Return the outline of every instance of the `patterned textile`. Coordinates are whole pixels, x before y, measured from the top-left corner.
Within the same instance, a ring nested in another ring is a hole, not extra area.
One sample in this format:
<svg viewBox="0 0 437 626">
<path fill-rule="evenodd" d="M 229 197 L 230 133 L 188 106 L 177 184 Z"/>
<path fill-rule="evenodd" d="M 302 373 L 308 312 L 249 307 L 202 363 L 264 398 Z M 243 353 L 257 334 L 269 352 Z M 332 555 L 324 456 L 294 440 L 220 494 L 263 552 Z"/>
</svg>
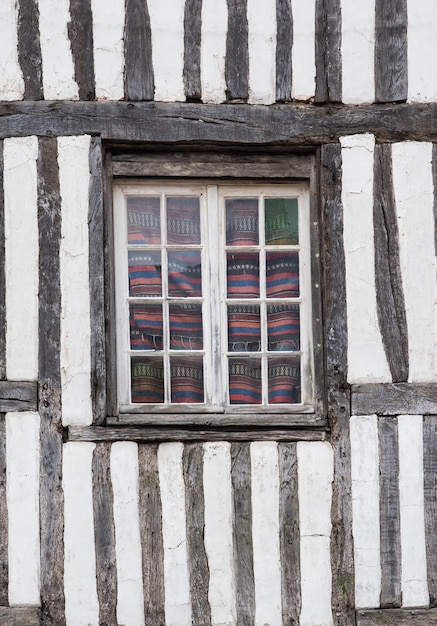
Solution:
<svg viewBox="0 0 437 626">
<path fill-rule="evenodd" d="M 163 350 L 163 327 L 162 304 L 152 304 L 136 305 L 130 305 L 130 341 L 132 350 Z"/>
<path fill-rule="evenodd" d="M 202 306 L 198 304 L 169 304 L 169 311 L 170 337 L 170 349 L 199 350 L 203 348 Z"/>
<path fill-rule="evenodd" d="M 258 228 L 258 199 L 249 199 L 232 199 L 226 200 L 226 244 L 234 246 L 244 246 L 257 245 L 259 241 Z"/>
<path fill-rule="evenodd" d="M 199 297 L 202 295 L 201 272 L 201 258 L 200 251 L 196 250 L 188 251 L 168 251 L 168 274 L 169 295 L 173 297 Z"/>
<path fill-rule="evenodd" d="M 171 357 L 170 362 L 171 392 L 171 403 L 204 403 L 203 376 L 203 356 L 196 357 Z"/>
<path fill-rule="evenodd" d="M 138 296 L 160 296 L 162 292 L 161 259 L 161 253 L 158 251 L 129 251 L 128 255 L 129 287 L 129 295 L 133 297 Z"/>
<path fill-rule="evenodd" d="M 247 253 L 240 252 L 236 253 L 227 253 L 227 293 L 229 298 L 255 298 L 259 297 L 259 257 L 257 252 L 249 252 Z"/>
<path fill-rule="evenodd" d="M 282 358 L 277 357 L 268 359 L 268 400 L 269 404 L 286 404 L 301 403 L 300 363 L 300 359 L 297 357 Z"/>
<path fill-rule="evenodd" d="M 161 244 L 160 211 L 160 198 L 148 197 L 127 197 L 127 215 L 128 243 L 131 245 L 137 244 L 142 245 Z"/>
<path fill-rule="evenodd" d="M 265 237 L 266 245 L 291 245 L 298 244 L 298 210 L 297 199 L 287 198 L 271 198 L 265 200 Z"/>
<path fill-rule="evenodd" d="M 260 359 L 250 358 L 231 358 L 229 361 L 229 398 L 230 404 L 262 404 L 261 362 Z"/>
<path fill-rule="evenodd" d="M 170 245 L 198 245 L 201 243 L 200 225 L 200 211 L 199 198 L 195 197 L 188 198 L 180 197 L 169 197 L 167 200 L 167 243 Z"/>
<path fill-rule="evenodd" d="M 237 305 L 228 307 L 228 349 L 230 352 L 241 351 L 249 352 L 260 351 L 261 345 L 260 306 Z"/>
<path fill-rule="evenodd" d="M 268 298 L 294 298 L 299 297 L 299 252 L 293 252 L 279 251 L 266 254 L 266 294 Z"/>
<path fill-rule="evenodd" d="M 275 304 L 267 306 L 267 321 L 268 343 L 268 351 L 300 350 L 300 313 L 298 304 Z"/>
<path fill-rule="evenodd" d="M 133 357 L 131 364 L 131 394 L 133 403 L 164 403 L 164 373 L 163 362 L 161 358 Z"/>
</svg>

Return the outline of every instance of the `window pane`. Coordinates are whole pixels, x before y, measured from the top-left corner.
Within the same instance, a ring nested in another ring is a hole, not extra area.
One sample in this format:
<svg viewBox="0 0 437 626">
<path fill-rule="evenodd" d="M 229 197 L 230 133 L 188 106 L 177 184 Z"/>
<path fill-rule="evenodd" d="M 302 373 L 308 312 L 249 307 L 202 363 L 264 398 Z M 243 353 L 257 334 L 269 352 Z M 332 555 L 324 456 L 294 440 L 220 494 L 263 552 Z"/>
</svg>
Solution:
<svg viewBox="0 0 437 626">
<path fill-rule="evenodd" d="M 251 352 L 260 351 L 261 347 L 260 306 L 249 306 L 244 305 L 240 306 L 228 306 L 228 350 L 232 352 L 238 351 Z"/>
<path fill-rule="evenodd" d="M 200 244 L 200 211 L 199 198 L 195 197 L 190 198 L 178 197 L 169 197 L 167 200 L 167 243 L 171 245 L 181 245 Z"/>
<path fill-rule="evenodd" d="M 161 255 L 160 251 L 129 251 L 128 255 L 129 277 L 129 296 L 161 296 L 162 292 Z"/>
<path fill-rule="evenodd" d="M 201 256 L 200 251 L 196 250 L 191 251 L 169 251 L 168 256 L 168 267 L 169 295 L 173 297 L 199 297 L 202 295 L 201 278 Z"/>
<path fill-rule="evenodd" d="M 133 403 L 160 403 L 164 402 L 164 370 L 162 358 L 144 357 L 133 357 L 131 361 L 131 390 Z"/>
<path fill-rule="evenodd" d="M 259 241 L 258 226 L 258 199 L 249 199 L 232 199 L 226 200 L 226 245 L 241 246 L 257 245 Z"/>
<path fill-rule="evenodd" d="M 269 404 L 292 404 L 301 402 L 301 384 L 300 361 L 299 357 L 276 357 L 268 359 L 268 400 Z"/>
<path fill-rule="evenodd" d="M 170 349 L 197 350 L 201 350 L 203 347 L 202 307 L 200 304 L 199 304 L 169 304 L 169 311 L 170 335 Z"/>
<path fill-rule="evenodd" d="M 163 327 L 162 306 L 159 304 L 145 304 L 143 305 L 130 305 L 130 342 L 132 350 L 163 350 Z"/>
<path fill-rule="evenodd" d="M 259 297 L 259 255 L 255 252 L 246 253 L 240 252 L 227 254 L 227 293 L 229 298 L 255 298 Z"/>
<path fill-rule="evenodd" d="M 147 244 L 160 244 L 161 240 L 160 213 L 160 197 L 127 197 L 127 217 L 128 239 L 128 244 L 138 244 L 142 245 Z"/>
<path fill-rule="evenodd" d="M 262 400 L 261 360 L 257 358 L 233 358 L 229 359 L 229 392 L 230 404 L 261 404 Z"/>
<path fill-rule="evenodd" d="M 277 305 L 267 305 L 267 312 L 268 350 L 273 351 L 300 350 L 300 313 L 298 304 L 285 305 L 279 304 Z"/>
<path fill-rule="evenodd" d="M 171 357 L 170 362 L 171 390 L 171 403 L 204 403 L 203 359 L 202 355 L 194 357 Z"/>
<path fill-rule="evenodd" d="M 299 297 L 299 252 L 294 252 L 271 252 L 266 254 L 266 294 L 268 298 L 295 298 Z"/>
<path fill-rule="evenodd" d="M 267 198 L 265 201 L 265 239 L 266 245 L 297 245 L 299 242 L 298 229 L 298 206 L 297 199 L 293 198 Z"/>
</svg>

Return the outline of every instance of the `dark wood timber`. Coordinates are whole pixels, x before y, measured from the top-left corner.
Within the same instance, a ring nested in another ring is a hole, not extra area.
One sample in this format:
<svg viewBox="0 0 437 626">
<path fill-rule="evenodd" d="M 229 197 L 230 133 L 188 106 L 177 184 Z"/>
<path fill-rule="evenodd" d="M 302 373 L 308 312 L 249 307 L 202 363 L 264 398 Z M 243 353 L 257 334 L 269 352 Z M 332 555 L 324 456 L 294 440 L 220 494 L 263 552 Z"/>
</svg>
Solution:
<svg viewBox="0 0 437 626">
<path fill-rule="evenodd" d="M 253 560 L 252 529 L 251 480 L 251 467 L 250 448 L 249 444 L 232 443 L 231 448 L 231 474 L 233 505 L 233 536 L 234 564 L 236 591 L 236 609 L 237 623 L 243 626 L 253 626 L 255 614 L 255 598 Z"/>
<path fill-rule="evenodd" d="M 188 444 L 184 446 L 183 457 L 183 470 L 185 489 L 185 501 L 188 561 L 190 584 L 190 592 L 192 611 L 192 626 L 207 626 L 211 624 L 211 611 L 208 598 L 209 584 L 209 568 L 204 543 L 204 516 L 203 471 L 203 446 L 199 444 Z"/>
<path fill-rule="evenodd" d="M 194 425 L 203 429 L 214 428 L 238 427 L 241 432 L 242 427 L 248 430 L 259 427 L 277 429 L 303 427 L 327 428 L 327 423 L 325 419 L 311 412 L 301 414 L 285 413 L 281 414 L 275 413 L 261 413 L 257 414 L 239 413 L 219 413 L 205 412 L 205 414 L 188 412 L 182 413 L 158 412 L 160 413 L 123 413 L 116 417 L 110 417 L 106 418 L 106 424 L 114 427 L 147 425 L 153 427 L 157 425 L 184 428 L 189 418 L 190 427 Z"/>
<path fill-rule="evenodd" d="M 384 610 L 361 610 L 357 611 L 357 617 L 356 626 L 433 626 L 437 625 L 437 611 L 432 609 L 386 609 Z"/>
<path fill-rule="evenodd" d="M 301 609 L 300 562 L 299 504 L 298 499 L 298 484 L 297 467 L 296 444 L 278 444 L 280 486 L 279 495 L 279 515 L 282 593 L 282 613 L 283 623 L 289 626 L 298 626 Z"/>
<path fill-rule="evenodd" d="M 328 102 L 342 102 L 342 72 L 341 49 L 341 0 L 316 0 L 316 26 L 315 49 L 316 73 L 315 102 L 319 103 Z"/>
<path fill-rule="evenodd" d="M 39 10 L 37 0 L 18 0 L 18 27 L 17 31 L 18 39 L 18 59 L 23 74 L 24 84 L 25 85 L 24 98 L 33 101 L 43 99 L 42 62 L 40 43 L 39 22 Z"/>
<path fill-rule="evenodd" d="M 426 555 L 427 567 L 428 589 L 430 601 L 430 606 L 437 607 L 437 415 L 424 416 L 423 427 L 423 455 L 424 489 L 425 523 Z"/>
<path fill-rule="evenodd" d="M 5 216 L 4 212 L 5 208 L 4 189 L 4 150 L 3 141 L 0 139 L 0 380 L 6 379 L 6 297 L 5 284 L 6 280 L 5 267 Z"/>
<path fill-rule="evenodd" d="M 248 35 L 247 4 L 247 0 L 227 0 L 228 16 L 228 25 L 226 47 L 225 75 L 227 88 L 226 93 L 228 100 L 247 100 L 248 96 L 249 66 Z"/>
<path fill-rule="evenodd" d="M 276 59 L 276 100 L 279 102 L 286 102 L 291 100 L 292 80 L 292 57 L 293 35 L 293 22 L 291 0 L 276 0 L 276 20 L 277 24 Z"/>
<path fill-rule="evenodd" d="M 184 12 L 184 66 L 183 73 L 185 93 L 187 101 L 199 101 L 201 97 L 201 22 L 202 0 L 186 0 Z"/>
<path fill-rule="evenodd" d="M 400 264 L 399 247 L 399 239 L 392 170 L 392 161 L 391 144 L 376 144 L 374 158 L 374 204 L 373 208 L 375 255 L 375 274 L 376 294 L 378 318 L 385 352 L 392 376 L 393 382 L 403 382 L 408 380 L 409 364 L 408 341 L 408 334 L 405 305 Z"/>
<path fill-rule="evenodd" d="M 437 414 L 437 385 L 433 383 L 399 383 L 395 384 L 374 384 L 352 385 L 352 415 L 396 415 L 407 414 L 418 415 Z"/>
<path fill-rule="evenodd" d="M 117 624 L 117 582 L 115 540 L 115 528 L 113 510 L 113 492 L 110 471 L 110 460 L 111 444 L 104 443 L 97 445 L 93 452 L 92 467 L 92 481 L 95 547 L 96 559 L 96 572 L 97 592 L 99 604 L 99 624 Z"/>
<path fill-rule="evenodd" d="M 334 456 L 334 471 L 333 496 L 331 514 L 332 524 L 331 547 L 332 579 L 332 600 L 334 623 L 338 626 L 348 626 L 353 624 L 354 616 L 354 575 L 352 518 L 349 419 L 350 421 L 350 394 L 347 382 L 347 330 L 346 307 L 345 268 L 343 240 L 343 209 L 341 201 L 342 175 L 341 149 L 338 143 L 324 145 L 321 150 L 321 172 L 323 236 L 323 263 L 325 271 L 325 322 L 326 374 L 328 413 Z"/>
<path fill-rule="evenodd" d="M 434 142 L 432 152 L 432 172 L 433 180 L 434 196 L 433 203 L 434 225 L 434 236 L 435 252 L 437 256 L 437 144 Z"/>
<path fill-rule="evenodd" d="M 0 606 L 0 624 L 3 626 L 40 626 L 41 623 L 40 618 L 40 609 L 37 607 L 8 607 Z"/>
<path fill-rule="evenodd" d="M 60 322 L 61 302 L 59 252 L 61 236 L 61 223 L 59 177 L 57 158 L 57 140 L 53 138 L 39 138 L 39 155 L 37 164 L 38 186 L 39 266 L 39 359 L 38 408 L 40 415 L 40 476 L 41 596 L 42 624 L 49 626 L 63 626 L 65 622 L 63 520 L 62 461 L 61 382 L 59 349 L 60 343 Z"/>
<path fill-rule="evenodd" d="M 401 606 L 401 560 L 400 527 L 399 471 L 398 430 L 397 417 L 383 417 L 378 421 L 379 433 L 380 473 L 380 503 L 381 569 L 381 591 L 380 602 L 382 608 L 396 608 Z"/>
<path fill-rule="evenodd" d="M 70 0 L 70 12 L 71 20 L 68 24 L 68 33 L 70 41 L 75 71 L 75 80 L 78 86 L 80 100 L 94 100 L 95 96 L 95 89 L 93 31 L 93 19 L 91 5 L 91 0 Z"/>
<path fill-rule="evenodd" d="M 90 315 L 92 339 L 91 344 L 91 381 L 93 416 L 93 423 L 100 425 L 104 423 L 106 412 L 106 379 L 105 336 L 105 305 L 104 296 L 105 292 L 104 277 L 104 248 L 105 244 L 104 231 L 103 182 L 102 147 L 100 137 L 91 138 L 89 159 L 90 175 L 88 228 L 89 232 L 89 269 L 90 291 Z"/>
<path fill-rule="evenodd" d="M 5 606 L 9 605 L 8 596 L 9 564 L 8 555 L 8 518 L 6 473 L 7 469 L 6 464 L 6 433 L 5 414 L 0 412 L 0 606 Z"/>
<path fill-rule="evenodd" d="M 154 76 L 152 60 L 152 48 L 150 18 L 147 4 L 147 0 L 126 0 L 126 9 L 124 39 L 125 61 L 125 99 L 137 101 L 154 99 Z"/>
<path fill-rule="evenodd" d="M 164 598 L 164 555 L 162 529 L 162 514 L 157 457 L 158 445 L 140 445 L 139 450 L 139 510 L 142 551 L 143 580 L 145 613 L 145 624 L 165 624 Z"/>
<path fill-rule="evenodd" d="M 405 101 L 408 96 L 408 71 L 407 48 L 407 25 L 408 21 L 407 10 L 407 0 L 376 0 L 375 8 L 375 102 L 386 102 Z"/>
<path fill-rule="evenodd" d="M 0 381 L 0 412 L 23 411 L 33 411 L 37 410 L 37 384 L 29 382 Z"/>
</svg>

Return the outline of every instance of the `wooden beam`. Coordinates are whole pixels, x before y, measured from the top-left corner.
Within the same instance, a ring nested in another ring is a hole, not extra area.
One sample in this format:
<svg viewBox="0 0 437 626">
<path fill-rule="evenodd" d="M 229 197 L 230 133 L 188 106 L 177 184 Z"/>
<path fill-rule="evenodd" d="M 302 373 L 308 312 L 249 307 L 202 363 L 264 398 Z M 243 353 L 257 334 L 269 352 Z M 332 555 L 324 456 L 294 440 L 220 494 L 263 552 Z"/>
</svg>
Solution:
<svg viewBox="0 0 437 626">
<path fill-rule="evenodd" d="M 356 626 L 433 626 L 437 625 L 437 610 L 433 609 L 382 609 L 377 610 L 358 610 L 356 614 Z"/>
<path fill-rule="evenodd" d="M 0 140 L 0 380 L 6 379 L 6 282 L 5 259 L 5 207 L 4 184 L 4 149 L 3 140 Z"/>
<path fill-rule="evenodd" d="M 249 93 L 249 62 L 248 37 L 247 0 L 227 0 L 228 16 L 228 26 L 226 44 L 225 75 L 227 89 L 226 91 L 228 100 L 247 100 Z"/>
<path fill-rule="evenodd" d="M 407 26 L 408 22 L 407 7 L 407 0 L 376 0 L 375 8 L 375 102 L 386 102 L 405 101 L 408 96 L 408 59 Z"/>
<path fill-rule="evenodd" d="M 8 543 L 8 517 L 7 494 L 7 477 L 6 454 L 6 422 L 4 413 L 0 413 L 0 606 L 8 605 L 9 601 L 8 595 L 9 579 L 9 566 Z"/>
<path fill-rule="evenodd" d="M 0 606 L 0 624 L 3 626 L 40 626 L 40 609 L 37 607 L 10 607 Z"/>
<path fill-rule="evenodd" d="M 277 25 L 276 54 L 276 100 L 279 102 L 286 102 L 291 100 L 292 84 L 292 57 L 293 35 L 293 21 L 291 0 L 276 0 L 276 21 Z"/>
<path fill-rule="evenodd" d="M 0 412 L 25 411 L 37 411 L 37 383 L 29 382 L 0 381 Z"/>
<path fill-rule="evenodd" d="M 39 21 L 39 10 L 37 0 L 19 0 L 18 5 L 18 59 L 23 75 L 24 83 L 25 87 L 24 98 L 30 101 L 43 100 L 42 60 L 40 44 Z"/>
<path fill-rule="evenodd" d="M 188 101 L 197 101 L 201 99 L 201 24 L 202 0 L 186 0 L 184 12 L 184 65 L 183 72 L 185 95 Z"/>
<path fill-rule="evenodd" d="M 372 384 L 351 385 L 352 415 L 370 415 L 374 414 L 385 416 L 407 414 L 432 415 L 437 413 L 437 383 L 376 383 Z"/>
<path fill-rule="evenodd" d="M 150 18 L 147 4 L 147 0 L 126 0 L 126 8 L 124 38 L 125 64 L 125 96 L 127 100 L 141 101 L 154 99 L 154 76 L 152 60 L 152 47 Z"/>
<path fill-rule="evenodd" d="M 423 462 L 424 484 L 425 531 L 426 556 L 429 599 L 430 607 L 437 607 L 437 419 L 436 415 L 424 416 L 423 423 Z"/>
<path fill-rule="evenodd" d="M 93 37 L 93 19 L 91 5 L 91 0 L 70 0 L 70 10 L 71 20 L 68 24 L 68 34 L 70 40 L 75 72 L 75 80 L 78 86 L 80 100 L 94 100 L 95 96 L 94 52 Z"/>
<path fill-rule="evenodd" d="M 341 50 L 341 0 L 316 0 L 316 14 L 315 23 L 316 27 L 315 50 L 316 74 L 315 102 L 319 103 L 330 102 L 342 102 L 342 73 Z"/>
</svg>

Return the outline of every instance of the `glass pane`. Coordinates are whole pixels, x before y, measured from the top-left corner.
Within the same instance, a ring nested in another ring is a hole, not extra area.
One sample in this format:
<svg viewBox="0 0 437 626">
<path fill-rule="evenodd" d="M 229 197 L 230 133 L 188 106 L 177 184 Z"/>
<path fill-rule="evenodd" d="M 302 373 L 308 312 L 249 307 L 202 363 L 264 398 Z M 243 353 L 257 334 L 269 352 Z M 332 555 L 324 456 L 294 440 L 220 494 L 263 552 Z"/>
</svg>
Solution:
<svg viewBox="0 0 437 626">
<path fill-rule="evenodd" d="M 200 297 L 202 294 L 201 277 L 201 255 L 199 250 L 189 251 L 169 251 L 168 256 L 168 267 L 169 295 L 173 297 Z"/>
<path fill-rule="evenodd" d="M 271 252 L 266 254 L 266 292 L 267 298 L 295 298 L 299 297 L 299 252 L 294 252 Z"/>
<path fill-rule="evenodd" d="M 260 306 L 251 306 L 244 305 L 240 306 L 228 306 L 228 350 L 232 352 L 238 351 L 251 352 L 261 351 Z"/>
<path fill-rule="evenodd" d="M 169 311 L 170 335 L 170 348 L 176 350 L 180 349 L 187 350 L 201 350 L 203 347 L 202 307 L 200 304 L 199 304 L 169 304 Z"/>
<path fill-rule="evenodd" d="M 161 296 L 162 292 L 161 255 L 160 251 L 128 251 L 129 293 L 130 296 Z"/>
<path fill-rule="evenodd" d="M 258 198 L 250 199 L 232 199 L 226 200 L 226 245 L 241 246 L 258 245 L 259 240 L 258 227 Z"/>
<path fill-rule="evenodd" d="M 246 253 L 227 253 L 227 293 L 229 298 L 255 298 L 259 297 L 259 258 L 258 253 L 254 252 Z"/>
<path fill-rule="evenodd" d="M 229 359 L 229 398 L 230 404 L 261 404 L 262 398 L 261 360 L 256 358 L 233 358 Z"/>
<path fill-rule="evenodd" d="M 144 357 L 133 357 L 131 361 L 131 390 L 133 403 L 164 403 L 164 370 L 162 358 Z"/>
<path fill-rule="evenodd" d="M 163 350 L 163 323 L 162 308 L 161 304 L 149 304 L 139 305 L 135 304 L 130 306 L 130 342 L 132 350 Z"/>
<path fill-rule="evenodd" d="M 265 201 L 265 239 L 266 245 L 297 245 L 299 242 L 298 227 L 298 203 L 296 198 L 267 198 Z"/>
<path fill-rule="evenodd" d="M 195 197 L 190 198 L 178 197 L 169 197 L 167 200 L 167 242 L 171 245 L 179 245 L 200 244 L 200 211 L 199 198 Z"/>
<path fill-rule="evenodd" d="M 161 240 L 160 211 L 160 197 L 127 197 L 127 217 L 128 239 L 128 244 L 138 244 L 142 245 L 147 244 L 160 244 Z"/>
<path fill-rule="evenodd" d="M 301 402 L 301 383 L 300 360 L 298 357 L 294 357 L 282 358 L 277 357 L 268 359 L 268 400 L 269 404 L 293 404 Z"/>
<path fill-rule="evenodd" d="M 171 390 L 171 403 L 204 403 L 203 366 L 203 356 L 196 357 L 171 357 L 170 362 Z"/>
<path fill-rule="evenodd" d="M 275 351 L 300 350 L 300 313 L 298 304 L 285 305 L 280 304 L 276 305 L 267 305 L 268 351 Z"/>
</svg>

